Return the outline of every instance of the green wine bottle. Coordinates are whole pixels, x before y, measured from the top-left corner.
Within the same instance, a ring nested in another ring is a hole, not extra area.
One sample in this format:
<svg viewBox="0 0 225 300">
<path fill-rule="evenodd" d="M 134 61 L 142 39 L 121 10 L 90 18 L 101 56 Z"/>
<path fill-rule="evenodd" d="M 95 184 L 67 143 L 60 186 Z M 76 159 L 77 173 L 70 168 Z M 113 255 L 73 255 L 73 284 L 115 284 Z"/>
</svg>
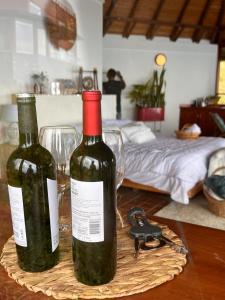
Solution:
<svg viewBox="0 0 225 300">
<path fill-rule="evenodd" d="M 74 151 L 71 157 L 70 163 L 71 185 L 72 228 L 73 242 L 73 257 L 76 277 L 78 281 L 88 285 L 97 285 L 104 284 L 112 280 L 116 271 L 116 252 L 117 248 L 116 241 L 116 202 L 115 197 L 116 193 L 115 186 L 115 157 L 110 148 L 102 141 L 101 107 L 100 102 L 102 94 L 98 91 L 86 91 L 82 93 L 83 105 L 83 139 L 80 145 Z"/>
<path fill-rule="evenodd" d="M 52 267 L 58 262 L 59 250 L 59 235 L 58 212 L 56 175 L 55 163 L 49 151 L 42 147 L 38 141 L 38 132 L 35 101 L 35 97 L 31 94 L 18 94 L 17 99 L 19 126 L 19 146 L 11 155 L 8 160 L 7 165 L 8 188 L 13 228 L 19 266 L 25 271 L 34 272 L 38 272 L 46 270 Z"/>
</svg>

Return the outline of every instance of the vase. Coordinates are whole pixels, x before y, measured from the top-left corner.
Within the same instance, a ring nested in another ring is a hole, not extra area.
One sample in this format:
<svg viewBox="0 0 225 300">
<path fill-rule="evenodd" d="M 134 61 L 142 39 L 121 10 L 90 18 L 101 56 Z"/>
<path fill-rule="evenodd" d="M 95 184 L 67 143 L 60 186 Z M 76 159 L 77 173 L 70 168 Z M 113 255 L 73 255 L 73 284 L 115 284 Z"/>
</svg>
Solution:
<svg viewBox="0 0 225 300">
<path fill-rule="evenodd" d="M 163 121 L 164 119 L 164 107 L 142 107 L 138 106 L 136 107 L 137 111 L 137 121 Z"/>
</svg>

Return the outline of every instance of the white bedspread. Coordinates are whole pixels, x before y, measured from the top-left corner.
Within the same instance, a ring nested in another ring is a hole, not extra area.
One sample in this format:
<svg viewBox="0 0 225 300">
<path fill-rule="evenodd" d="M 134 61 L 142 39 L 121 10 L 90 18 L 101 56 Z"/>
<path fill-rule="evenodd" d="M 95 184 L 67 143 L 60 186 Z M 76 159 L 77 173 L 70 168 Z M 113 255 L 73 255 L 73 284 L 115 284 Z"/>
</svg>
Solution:
<svg viewBox="0 0 225 300">
<path fill-rule="evenodd" d="M 207 173 L 208 161 L 209 155 L 214 151 L 225 146 L 225 139 L 221 138 L 207 137 L 201 137 L 196 140 L 180 140 L 172 137 L 168 138 L 164 138 L 160 137 L 148 143 L 144 144 L 125 143 L 125 178 L 126 178 L 138 183 L 152 186 L 159 189 L 170 193 L 172 199 L 185 204 L 189 204 L 188 191 L 195 186 L 196 183 L 204 179 Z"/>
<path fill-rule="evenodd" d="M 201 137 L 196 140 L 180 140 L 175 137 L 164 137 L 159 135 L 157 138 L 147 143 L 141 144 L 130 142 L 124 143 L 125 153 L 125 178 L 141 184 L 149 185 L 169 193 L 172 199 L 180 203 L 189 204 L 188 191 L 195 186 L 198 182 L 203 180 L 207 174 L 208 160 L 209 156 L 216 150 L 225 147 L 225 138 L 205 137 Z M 122 129 L 127 125 L 131 124 L 135 125 L 136 122 L 129 120 L 103 120 L 103 126 L 109 128 L 114 128 L 114 127 Z M 82 131 L 80 122 L 74 125 L 80 133 Z"/>
</svg>

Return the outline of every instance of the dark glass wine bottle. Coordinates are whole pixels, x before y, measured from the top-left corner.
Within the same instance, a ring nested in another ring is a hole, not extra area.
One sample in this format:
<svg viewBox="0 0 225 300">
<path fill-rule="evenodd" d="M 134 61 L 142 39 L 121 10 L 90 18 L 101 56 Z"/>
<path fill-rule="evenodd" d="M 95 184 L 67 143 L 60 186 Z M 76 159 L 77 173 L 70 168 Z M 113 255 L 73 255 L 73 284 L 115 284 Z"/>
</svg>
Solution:
<svg viewBox="0 0 225 300">
<path fill-rule="evenodd" d="M 70 162 L 71 186 L 72 228 L 73 242 L 73 257 L 75 265 L 75 274 L 78 281 L 88 285 L 97 285 L 104 284 L 112 280 L 116 271 L 116 226 L 115 173 L 115 157 L 111 150 L 102 140 L 101 107 L 101 95 L 100 91 L 86 91 L 82 93 L 83 105 L 83 139 L 81 143 L 73 153 Z"/>
<path fill-rule="evenodd" d="M 57 194 L 56 173 L 55 163 L 49 151 L 42 147 L 38 141 L 38 132 L 36 112 L 35 99 L 34 95 L 30 94 L 18 94 L 17 99 L 19 126 L 19 146 L 11 155 L 8 160 L 7 165 L 8 188 L 13 228 L 19 266 L 25 271 L 34 272 L 38 272 L 46 270 L 52 267 L 58 262 L 59 250 L 59 235 L 58 212 Z"/>
</svg>

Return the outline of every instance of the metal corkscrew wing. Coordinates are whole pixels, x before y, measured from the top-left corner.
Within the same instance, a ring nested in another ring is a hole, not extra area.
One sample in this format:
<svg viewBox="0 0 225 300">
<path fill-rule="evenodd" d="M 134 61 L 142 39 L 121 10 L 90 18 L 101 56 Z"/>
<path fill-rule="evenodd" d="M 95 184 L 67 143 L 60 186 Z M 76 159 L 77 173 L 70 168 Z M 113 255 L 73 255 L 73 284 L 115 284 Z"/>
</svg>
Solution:
<svg viewBox="0 0 225 300">
<path fill-rule="evenodd" d="M 131 238 L 134 239 L 135 257 L 138 257 L 140 249 L 145 250 L 150 250 L 163 247 L 164 245 L 168 245 L 178 253 L 186 254 L 188 252 L 186 248 L 175 243 L 163 235 L 162 230 L 159 226 L 150 224 L 147 219 L 145 212 L 142 208 L 134 207 L 129 211 L 128 216 L 128 221 L 131 226 L 129 233 Z M 151 246 L 145 244 L 152 241 L 158 241 L 157 246 Z"/>
</svg>

